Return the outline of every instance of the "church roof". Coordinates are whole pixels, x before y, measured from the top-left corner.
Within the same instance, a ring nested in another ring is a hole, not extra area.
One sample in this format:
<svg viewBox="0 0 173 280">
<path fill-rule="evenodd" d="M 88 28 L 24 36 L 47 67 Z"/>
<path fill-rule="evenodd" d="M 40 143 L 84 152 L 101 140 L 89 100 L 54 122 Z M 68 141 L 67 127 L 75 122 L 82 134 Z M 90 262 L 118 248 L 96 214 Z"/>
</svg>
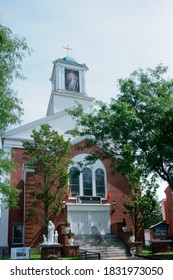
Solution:
<svg viewBox="0 0 173 280">
<path fill-rule="evenodd" d="M 84 68 L 85 70 L 89 70 L 86 64 L 84 63 L 82 64 L 78 62 L 73 58 L 68 56 L 65 56 L 67 57 L 56 59 L 58 60 L 53 61 L 54 66 L 56 63 L 62 63 L 68 65 L 74 65 L 78 67 L 79 68 Z M 53 74 L 54 69 L 54 67 L 52 72 Z"/>
<path fill-rule="evenodd" d="M 61 59 L 68 62 L 70 62 L 79 63 L 73 58 L 68 56 L 65 57 Z"/>
<path fill-rule="evenodd" d="M 41 125 L 46 123 L 50 125 L 50 126 L 53 130 L 58 131 L 59 134 L 63 136 L 65 140 L 70 140 L 72 145 L 72 146 L 77 144 L 83 141 L 89 137 L 87 136 L 78 136 L 74 137 L 70 134 L 68 135 L 67 136 L 65 132 L 67 128 L 70 131 L 71 128 L 74 128 L 75 124 L 69 114 L 64 110 L 61 111 L 56 113 L 50 116 L 44 117 L 26 124 L 22 125 L 7 132 L 3 137 L 4 144 L 4 148 L 11 147 L 15 147 L 22 148 L 22 141 L 25 140 L 30 140 L 33 129 L 37 129 L 36 130 L 40 129 Z M 75 107 L 71 107 L 72 110 Z"/>
</svg>

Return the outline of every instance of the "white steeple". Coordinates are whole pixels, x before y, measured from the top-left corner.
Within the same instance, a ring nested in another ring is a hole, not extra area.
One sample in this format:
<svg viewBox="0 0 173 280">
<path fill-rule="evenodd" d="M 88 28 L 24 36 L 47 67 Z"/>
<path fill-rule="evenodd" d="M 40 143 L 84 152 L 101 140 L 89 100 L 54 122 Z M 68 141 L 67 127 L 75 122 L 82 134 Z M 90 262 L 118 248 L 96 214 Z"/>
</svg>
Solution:
<svg viewBox="0 0 173 280">
<path fill-rule="evenodd" d="M 88 107 L 95 98 L 88 97 L 86 93 L 86 74 L 88 67 L 84 64 L 77 63 L 75 59 L 68 56 L 67 57 L 57 59 L 57 60 L 53 61 L 53 67 L 52 74 L 50 80 L 52 83 L 52 90 L 47 110 L 47 116 L 51 115 L 59 111 L 66 109 L 75 105 L 76 101 L 81 104 L 85 107 Z"/>
</svg>

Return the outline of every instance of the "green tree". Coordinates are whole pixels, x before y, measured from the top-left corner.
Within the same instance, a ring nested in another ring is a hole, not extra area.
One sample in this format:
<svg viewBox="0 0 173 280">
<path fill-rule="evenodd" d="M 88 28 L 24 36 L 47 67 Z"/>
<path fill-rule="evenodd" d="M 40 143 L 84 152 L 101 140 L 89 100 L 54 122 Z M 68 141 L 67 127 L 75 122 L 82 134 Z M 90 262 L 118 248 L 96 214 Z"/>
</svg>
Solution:
<svg viewBox="0 0 173 280">
<path fill-rule="evenodd" d="M 158 214 L 157 211 L 162 209 L 158 208 L 158 202 L 155 195 L 155 189 L 149 190 L 146 186 L 145 190 L 143 190 L 141 194 L 135 189 L 131 189 L 130 195 L 127 197 L 123 197 L 123 204 L 127 211 L 127 213 L 131 219 L 133 223 L 134 229 L 135 241 L 137 241 L 139 232 L 144 228 L 149 228 L 152 224 L 152 220 L 153 222 L 155 218 L 155 220 L 154 224 L 161 221 L 162 219 L 161 211 Z"/>
<path fill-rule="evenodd" d="M 12 31 L 8 28 L 3 26 L 0 23 L 0 121 L 1 119 L 0 126 L 0 130 L 1 136 L 6 130 L 10 125 L 14 125 L 20 122 L 20 118 L 23 112 L 23 110 L 21 107 L 22 102 L 16 96 L 16 94 L 12 88 L 12 84 L 14 79 L 18 78 L 22 79 L 26 78 L 21 74 L 21 63 L 27 51 L 30 55 L 30 51 L 27 45 L 25 38 L 20 38 L 16 35 L 13 35 Z"/>
<path fill-rule="evenodd" d="M 18 36 L 12 34 L 12 31 L 8 28 L 0 24 L 0 139 L 4 135 L 7 129 L 12 125 L 18 124 L 23 113 L 23 110 L 21 106 L 22 102 L 17 98 L 16 93 L 12 88 L 13 80 L 17 78 L 24 79 L 24 77 L 21 73 L 21 63 L 24 57 L 26 52 L 31 53 L 26 43 L 25 37 L 20 39 Z M 0 186 L 0 191 L 3 195 L 1 199 L 7 203 L 10 208 L 15 208 L 19 199 L 19 191 L 10 187 L 12 182 L 8 179 L 1 181 Z M 11 172 L 14 171 L 14 163 L 11 162 L 10 157 L 6 156 L 2 147 L 2 143 L 0 143 L 0 177 L 4 177 Z"/>
<path fill-rule="evenodd" d="M 173 132 L 172 128 L 173 122 L 173 79 L 167 79 L 165 78 L 168 68 L 162 65 L 158 65 L 154 70 L 150 69 L 144 71 L 140 69 L 131 74 L 129 78 L 124 80 L 120 78 L 119 83 L 121 94 L 118 99 L 118 102 L 114 102 L 115 106 L 115 114 L 119 112 L 119 108 L 123 108 L 117 117 L 116 122 L 121 125 L 117 128 L 122 130 L 122 137 L 124 141 L 130 143 L 133 154 L 135 151 L 135 159 L 137 163 L 142 169 L 144 174 L 148 175 L 154 173 L 164 180 L 168 182 L 169 186 L 173 189 Z M 120 123 L 120 118 L 123 118 L 124 124 L 124 130 L 122 123 Z"/>
<path fill-rule="evenodd" d="M 12 187 L 11 188 L 12 180 L 8 179 L 8 176 L 7 178 L 0 182 L 0 189 L 1 197 L 1 201 L 5 203 L 8 207 L 13 208 L 18 208 L 19 198 L 20 190 L 19 190 Z M 9 172 L 15 172 L 15 163 L 10 160 L 4 153 L 3 149 L 0 149 L 0 178 L 2 174 L 3 175 L 6 176 L 7 173 L 7 176 Z"/>
<path fill-rule="evenodd" d="M 173 80 L 164 78 L 168 68 L 162 65 L 158 65 L 154 70 L 150 69 L 144 70 L 140 69 L 132 73 L 128 79 L 120 79 L 118 82 L 120 93 L 117 98 L 112 99 L 109 105 L 99 101 L 96 102 L 90 112 L 85 113 L 79 104 L 74 111 L 68 111 L 76 121 L 76 131 L 81 131 L 80 136 L 90 136 L 86 146 L 98 145 L 103 151 L 93 155 L 93 160 L 97 157 L 105 157 L 111 159 L 113 170 L 121 172 L 124 176 L 129 185 L 131 192 L 129 199 L 125 204 L 125 206 L 131 216 L 134 223 L 136 237 L 140 227 L 145 224 L 148 216 L 155 212 L 156 204 L 153 194 L 158 186 L 155 180 L 160 177 L 167 182 L 173 190 L 173 132 L 172 128 L 173 124 Z"/>
<path fill-rule="evenodd" d="M 128 183 L 130 189 L 130 193 L 127 198 L 127 196 L 123 196 L 123 203 L 132 222 L 133 222 L 135 239 L 136 241 L 138 240 L 140 231 L 147 225 L 149 225 L 149 221 L 151 220 L 151 216 L 156 215 L 156 210 L 158 210 L 158 203 L 156 197 L 156 192 L 158 185 L 156 181 L 156 177 L 154 175 L 149 178 L 145 176 L 140 166 L 138 166 L 136 160 L 135 162 L 135 157 L 132 153 L 130 144 L 123 146 L 122 156 L 122 160 L 120 160 L 118 165 L 116 169 L 121 171 L 122 174 Z M 161 221 L 161 217 L 159 217 L 159 221 Z"/>
<path fill-rule="evenodd" d="M 35 172 L 34 180 L 34 184 L 32 184 L 33 192 L 32 190 L 31 196 L 34 200 L 30 207 L 28 216 L 27 218 L 38 223 L 43 225 L 47 228 L 49 218 L 54 216 L 58 214 L 62 207 L 62 201 L 64 196 L 67 192 L 68 170 L 68 166 L 71 161 L 69 157 L 70 149 L 70 142 L 63 139 L 63 136 L 60 136 L 57 131 L 52 130 L 48 124 L 43 124 L 39 131 L 33 130 L 31 137 L 33 141 L 24 141 L 23 146 L 25 150 L 24 155 L 25 164 L 29 167 L 34 168 Z"/>
<path fill-rule="evenodd" d="M 157 197 L 155 197 L 155 205 L 154 209 L 148 218 L 144 223 L 144 228 L 147 229 L 151 227 L 151 226 L 156 224 L 162 221 L 163 220 L 162 213 L 162 209 Z"/>
<path fill-rule="evenodd" d="M 168 68 L 162 65 L 158 65 L 154 70 L 150 69 L 134 71 L 128 79 L 120 79 L 118 82 L 120 93 L 118 97 L 111 100 L 110 104 L 106 104 L 100 101 L 96 102 L 91 112 L 85 113 L 80 105 L 73 111 L 69 112 L 77 121 L 76 129 L 83 127 L 80 135 L 88 135 L 92 136 L 92 141 L 90 141 L 90 146 L 94 143 L 98 145 L 112 158 L 118 160 L 119 165 L 114 164 L 114 167 L 121 169 L 124 174 L 129 171 L 128 168 L 133 165 L 140 169 L 143 180 L 147 177 L 158 176 L 167 182 L 173 191 L 173 138 L 173 79 L 164 78 Z M 130 164 L 128 165 L 121 164 L 124 160 Z M 129 149 L 128 153 L 125 151 Z"/>
</svg>

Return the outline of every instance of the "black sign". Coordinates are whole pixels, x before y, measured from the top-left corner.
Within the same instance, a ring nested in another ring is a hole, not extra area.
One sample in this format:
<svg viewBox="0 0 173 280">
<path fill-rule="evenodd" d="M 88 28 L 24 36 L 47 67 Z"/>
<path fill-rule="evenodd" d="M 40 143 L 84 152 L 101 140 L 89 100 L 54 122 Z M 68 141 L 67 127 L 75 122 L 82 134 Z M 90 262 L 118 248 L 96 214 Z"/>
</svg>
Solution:
<svg viewBox="0 0 173 280">
<path fill-rule="evenodd" d="M 101 202 L 101 197 L 84 196 L 81 196 L 77 197 L 77 203 L 88 204 L 100 204 Z"/>
<path fill-rule="evenodd" d="M 167 237 L 168 229 L 168 224 L 162 223 L 160 224 L 159 224 L 156 226 L 152 228 L 153 234 L 154 234 L 154 238 L 159 239 L 165 239 Z"/>
</svg>

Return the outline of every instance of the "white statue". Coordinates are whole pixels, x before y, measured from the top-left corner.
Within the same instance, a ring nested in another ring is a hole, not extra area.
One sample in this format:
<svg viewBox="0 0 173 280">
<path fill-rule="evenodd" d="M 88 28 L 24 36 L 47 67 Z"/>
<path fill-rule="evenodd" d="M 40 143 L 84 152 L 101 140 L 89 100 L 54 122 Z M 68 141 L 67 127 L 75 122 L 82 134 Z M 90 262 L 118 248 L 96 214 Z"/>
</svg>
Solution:
<svg viewBox="0 0 173 280">
<path fill-rule="evenodd" d="M 58 233 L 59 232 L 55 231 L 54 238 L 54 243 L 57 244 L 58 244 Z"/>
<path fill-rule="evenodd" d="M 45 235 L 43 235 L 43 243 L 41 244 L 47 244 L 47 239 Z"/>
<path fill-rule="evenodd" d="M 48 224 L 48 238 L 47 243 L 49 244 L 53 244 L 54 242 L 54 233 L 55 227 L 52 221 L 49 221 Z"/>
</svg>

